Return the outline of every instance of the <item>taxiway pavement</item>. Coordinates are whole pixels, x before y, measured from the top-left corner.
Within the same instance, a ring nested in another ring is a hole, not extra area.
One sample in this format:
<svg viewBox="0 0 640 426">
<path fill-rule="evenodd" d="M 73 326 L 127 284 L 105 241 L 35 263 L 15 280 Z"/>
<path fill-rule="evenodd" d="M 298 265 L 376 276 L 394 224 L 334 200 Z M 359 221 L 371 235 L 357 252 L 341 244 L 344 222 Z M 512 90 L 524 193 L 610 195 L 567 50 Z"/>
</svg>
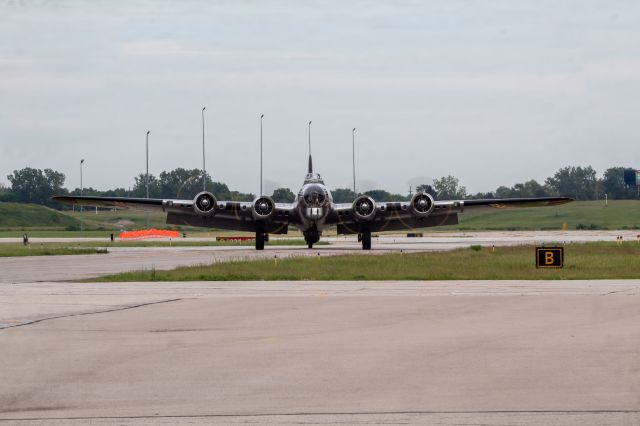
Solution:
<svg viewBox="0 0 640 426">
<path fill-rule="evenodd" d="M 267 424 L 352 424 L 356 423 L 423 424 L 569 425 L 640 424 L 640 280 L 551 281 L 333 282 L 223 282 L 79 283 L 68 280 L 142 268 L 164 269 L 184 265 L 260 257 L 362 253 L 355 241 L 336 239 L 316 249 L 274 246 L 261 253 L 246 247 L 113 248 L 108 255 L 1 258 L 0 266 L 0 424 L 34 425 Z M 495 245 L 614 240 L 618 232 L 520 233 L 495 233 L 439 235 L 393 242 L 394 237 L 381 237 L 371 255 L 398 250 L 443 250 L 476 244 Z M 626 241 L 636 237 L 626 232 Z"/>
<path fill-rule="evenodd" d="M 0 423 L 19 424 L 234 424 L 359 423 L 522 424 L 639 424 L 640 413 L 640 281 L 572 281 L 330 282 L 59 283 L 1 284 L 0 345 Z"/>
</svg>

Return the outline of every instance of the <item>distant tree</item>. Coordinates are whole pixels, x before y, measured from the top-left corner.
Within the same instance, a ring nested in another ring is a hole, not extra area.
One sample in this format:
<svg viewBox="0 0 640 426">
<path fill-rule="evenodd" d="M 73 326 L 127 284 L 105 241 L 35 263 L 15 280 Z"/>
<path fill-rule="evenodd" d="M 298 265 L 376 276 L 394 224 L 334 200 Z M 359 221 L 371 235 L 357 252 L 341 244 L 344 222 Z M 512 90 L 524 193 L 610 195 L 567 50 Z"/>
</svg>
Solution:
<svg viewBox="0 0 640 426">
<path fill-rule="evenodd" d="M 599 183 L 596 176 L 596 172 L 591 166 L 581 167 L 567 166 L 557 171 L 553 177 L 547 178 L 545 182 L 554 195 L 573 197 L 578 200 L 592 200 L 598 198 L 598 192 Z"/>
<path fill-rule="evenodd" d="M 11 184 L 11 192 L 16 202 L 40 204 L 55 207 L 60 207 L 50 199 L 53 195 L 66 194 L 67 190 L 63 188 L 65 177 L 63 173 L 48 169 L 43 170 L 30 168 L 26 168 L 19 170 L 14 170 L 13 174 L 7 176 Z"/>
<path fill-rule="evenodd" d="M 517 183 L 511 188 L 509 188 L 502 186 L 495 191 L 499 198 L 520 198 L 543 197 L 549 195 L 548 189 L 541 185 L 536 180 L 530 180 L 524 183 Z"/>
<path fill-rule="evenodd" d="M 14 196 L 10 190 L 4 183 L 0 183 L 0 202 L 9 202 L 16 201 Z"/>
<path fill-rule="evenodd" d="M 436 199 L 437 193 L 433 186 L 426 184 L 422 184 L 424 185 L 419 185 L 415 188 L 417 192 L 422 192 L 427 193 L 431 195 Z"/>
<path fill-rule="evenodd" d="M 495 194 L 493 192 L 489 192 L 483 193 L 484 192 L 479 192 L 473 195 L 467 195 L 466 198 L 469 199 L 492 199 L 496 198 Z"/>
<path fill-rule="evenodd" d="M 124 188 L 115 188 L 117 189 L 107 190 L 103 192 L 102 193 L 103 196 L 112 197 L 129 197 L 129 190 L 128 190 Z"/>
<path fill-rule="evenodd" d="M 188 199 L 192 198 L 203 189 L 202 174 L 202 170 L 198 169 L 191 169 L 177 168 L 168 172 L 164 171 L 160 173 L 159 177 L 160 193 L 163 198 L 183 198 Z M 211 182 L 210 175 L 205 174 L 207 182 Z"/>
<path fill-rule="evenodd" d="M 364 192 L 364 195 L 367 195 L 374 199 L 375 201 L 384 202 L 407 201 L 407 197 L 400 194 L 392 194 L 387 191 L 383 190 L 372 190 Z"/>
<path fill-rule="evenodd" d="M 496 197 L 501 198 L 511 198 L 512 196 L 512 189 L 505 186 L 501 186 L 496 189 L 495 193 Z"/>
<path fill-rule="evenodd" d="M 251 200 L 238 200 L 237 197 L 240 194 L 236 192 L 235 194 L 229 190 L 228 186 L 224 183 L 220 182 L 207 182 L 207 191 L 211 192 L 218 200 L 230 200 L 247 201 Z"/>
<path fill-rule="evenodd" d="M 111 190 L 102 191 L 91 187 L 87 188 L 83 188 L 82 195 L 102 196 L 111 197 L 130 197 L 130 191 L 124 188 L 118 188 Z M 81 195 L 81 191 L 80 188 L 76 188 L 69 192 L 69 195 Z"/>
<path fill-rule="evenodd" d="M 524 183 L 523 188 L 523 197 L 542 197 L 549 196 L 548 190 L 544 186 L 540 184 L 535 180 L 532 179 Z"/>
<path fill-rule="evenodd" d="M 637 189 L 626 186 L 623 176 L 625 167 L 611 167 L 604 172 L 603 177 L 600 182 L 602 191 L 607 194 L 608 198 L 613 199 L 635 199 L 637 195 Z"/>
<path fill-rule="evenodd" d="M 224 199 L 236 201 L 252 201 L 256 198 L 254 194 L 250 193 L 243 193 L 236 191 L 230 191 L 229 196 L 228 198 L 221 198 L 216 195 L 220 201 L 220 199 Z"/>
<path fill-rule="evenodd" d="M 443 200 L 447 200 L 464 199 L 466 196 L 466 187 L 459 185 L 459 180 L 453 176 L 449 175 L 436 180 L 435 178 L 433 186 L 437 194 L 438 199 Z"/>
<path fill-rule="evenodd" d="M 82 192 L 80 188 L 76 188 L 72 191 L 69 192 L 70 195 L 74 195 L 95 196 L 104 196 L 104 192 L 91 187 L 83 187 Z"/>
<path fill-rule="evenodd" d="M 354 201 L 355 195 L 352 189 L 346 188 L 338 188 L 331 191 L 332 196 L 335 203 L 349 203 Z"/>
<path fill-rule="evenodd" d="M 295 195 L 290 189 L 286 188 L 279 188 L 275 190 L 274 191 L 272 197 L 275 202 L 282 203 L 292 203 L 295 199 Z"/>
<path fill-rule="evenodd" d="M 146 186 L 147 185 L 146 174 L 143 173 L 134 178 L 135 181 L 132 192 L 132 196 L 135 198 L 146 198 L 147 193 Z M 162 198 L 160 183 L 159 179 L 155 176 L 150 173 L 148 177 L 149 195 L 150 198 Z"/>
</svg>

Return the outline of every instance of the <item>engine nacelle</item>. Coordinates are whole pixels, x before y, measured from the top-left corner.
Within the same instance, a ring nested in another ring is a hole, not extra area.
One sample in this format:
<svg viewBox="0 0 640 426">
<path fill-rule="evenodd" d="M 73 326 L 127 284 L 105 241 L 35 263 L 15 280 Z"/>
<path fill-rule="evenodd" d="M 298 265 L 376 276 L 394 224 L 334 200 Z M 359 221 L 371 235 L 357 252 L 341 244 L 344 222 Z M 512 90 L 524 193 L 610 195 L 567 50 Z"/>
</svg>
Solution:
<svg viewBox="0 0 640 426">
<path fill-rule="evenodd" d="M 216 198 L 212 193 L 204 191 L 196 195 L 194 199 L 193 208 L 195 212 L 198 216 L 210 216 L 214 215 L 218 207 Z"/>
<path fill-rule="evenodd" d="M 417 217 L 426 217 L 430 215 L 435 207 L 435 203 L 433 198 L 430 194 L 426 193 L 419 193 L 421 192 L 415 194 L 412 198 L 410 202 L 410 209 L 412 214 Z"/>
<path fill-rule="evenodd" d="M 376 214 L 376 203 L 371 197 L 363 195 L 356 198 L 354 202 L 352 207 L 355 218 L 362 221 L 368 221 L 373 220 Z"/>
<path fill-rule="evenodd" d="M 261 196 L 254 201 L 252 208 L 252 215 L 255 220 L 265 220 L 270 218 L 274 214 L 275 210 L 275 203 L 271 197 L 265 196 Z"/>
</svg>

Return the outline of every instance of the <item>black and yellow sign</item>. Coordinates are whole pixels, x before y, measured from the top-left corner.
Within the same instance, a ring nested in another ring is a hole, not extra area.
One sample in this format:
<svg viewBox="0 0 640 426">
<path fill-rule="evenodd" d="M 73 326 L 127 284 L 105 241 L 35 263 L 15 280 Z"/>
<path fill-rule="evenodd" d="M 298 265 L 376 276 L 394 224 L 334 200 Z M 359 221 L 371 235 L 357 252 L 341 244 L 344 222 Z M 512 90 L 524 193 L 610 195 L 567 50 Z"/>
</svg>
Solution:
<svg viewBox="0 0 640 426">
<path fill-rule="evenodd" d="M 564 247 L 536 247 L 536 268 L 562 268 L 564 260 Z"/>
</svg>

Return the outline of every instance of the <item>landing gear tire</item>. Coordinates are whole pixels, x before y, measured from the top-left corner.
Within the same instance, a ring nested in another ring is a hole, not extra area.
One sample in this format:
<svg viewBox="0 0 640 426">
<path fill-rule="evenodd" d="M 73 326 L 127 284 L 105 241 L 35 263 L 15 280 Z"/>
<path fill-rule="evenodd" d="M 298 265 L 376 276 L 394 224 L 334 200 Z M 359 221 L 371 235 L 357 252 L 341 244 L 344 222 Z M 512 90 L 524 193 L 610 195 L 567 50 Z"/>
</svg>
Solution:
<svg viewBox="0 0 640 426">
<path fill-rule="evenodd" d="M 316 231 L 306 232 L 304 235 L 304 237 L 309 249 L 312 249 L 314 244 L 318 242 L 320 238 L 320 233 Z"/>
<path fill-rule="evenodd" d="M 256 232 L 255 242 L 255 246 L 256 250 L 264 250 L 265 242 L 266 238 L 264 233 L 258 232 L 257 234 Z"/>
<path fill-rule="evenodd" d="M 361 234 L 362 249 L 365 250 L 371 250 L 371 233 L 367 233 L 369 232 Z"/>
</svg>

